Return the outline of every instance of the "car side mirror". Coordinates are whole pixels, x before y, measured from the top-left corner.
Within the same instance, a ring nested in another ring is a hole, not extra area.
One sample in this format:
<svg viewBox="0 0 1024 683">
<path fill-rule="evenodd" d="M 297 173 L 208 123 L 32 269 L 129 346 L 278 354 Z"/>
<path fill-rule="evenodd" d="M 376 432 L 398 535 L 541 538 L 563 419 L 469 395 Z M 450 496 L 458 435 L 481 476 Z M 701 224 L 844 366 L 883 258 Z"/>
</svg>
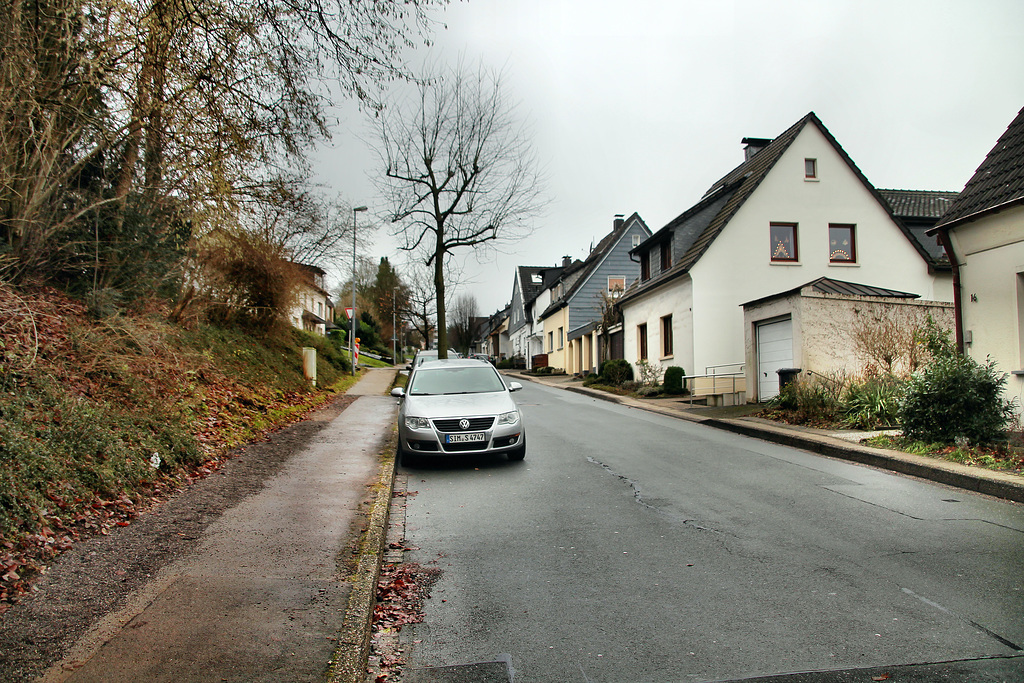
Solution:
<svg viewBox="0 0 1024 683">
<path fill-rule="evenodd" d="M 412 364 L 411 362 L 406 364 L 405 368 L 407 371 L 411 371 L 412 369 Z"/>
<path fill-rule="evenodd" d="M 390 395 L 397 398 L 403 398 L 405 394 L 404 389 L 400 387 L 396 387 L 391 390 Z"/>
<path fill-rule="evenodd" d="M 510 382 L 509 387 L 509 392 L 513 392 L 521 390 L 524 387 L 518 382 Z"/>
</svg>

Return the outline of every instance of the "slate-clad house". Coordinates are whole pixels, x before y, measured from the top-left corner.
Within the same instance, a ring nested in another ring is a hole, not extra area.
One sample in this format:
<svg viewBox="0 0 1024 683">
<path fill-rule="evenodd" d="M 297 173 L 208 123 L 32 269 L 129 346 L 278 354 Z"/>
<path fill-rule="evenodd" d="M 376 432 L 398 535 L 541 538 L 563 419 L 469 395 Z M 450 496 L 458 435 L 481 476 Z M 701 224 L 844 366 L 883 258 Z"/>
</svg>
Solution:
<svg viewBox="0 0 1024 683">
<path fill-rule="evenodd" d="M 915 232 L 898 218 L 889 202 L 876 190 L 812 111 L 774 139 L 744 138 L 745 160 L 710 187 L 701 199 L 631 252 L 640 263 L 640 280 L 621 298 L 626 360 L 680 366 L 689 374 L 702 374 L 718 366 L 740 367 L 745 361 L 743 303 L 793 289 L 822 277 L 913 293 L 930 300 L 949 301 L 952 296 L 951 273 L 924 240 L 923 231 Z M 785 323 L 773 331 L 786 335 Z M 759 326 L 782 321 L 754 321 Z"/>
<path fill-rule="evenodd" d="M 552 286 L 550 305 L 538 315 L 543 324 L 548 365 L 566 370 L 569 374 L 596 372 L 600 359 L 596 333 L 601 322 L 602 308 L 609 294 L 623 291 L 639 274 L 639 264 L 629 258 L 629 251 L 651 236 L 651 232 L 637 212 L 628 217 L 616 216 L 613 222 L 613 230 L 602 238 L 583 261 L 565 262 L 563 271 Z"/>
<path fill-rule="evenodd" d="M 999 371 L 1011 373 L 1004 391 L 1005 398 L 1018 401 L 1016 408 L 1019 415 L 1024 397 L 1024 108 L 1014 119 L 937 225 L 927 233 L 942 240 L 953 270 L 957 339 L 959 348 L 980 361 L 990 358 L 996 362 Z"/>
</svg>

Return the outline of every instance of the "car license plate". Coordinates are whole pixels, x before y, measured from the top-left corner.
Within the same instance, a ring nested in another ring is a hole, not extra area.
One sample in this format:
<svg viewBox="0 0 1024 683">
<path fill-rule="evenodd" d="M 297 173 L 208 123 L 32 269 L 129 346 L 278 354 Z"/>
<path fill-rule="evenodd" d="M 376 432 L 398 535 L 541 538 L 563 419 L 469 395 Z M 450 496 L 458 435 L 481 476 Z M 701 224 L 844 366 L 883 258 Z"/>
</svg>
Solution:
<svg viewBox="0 0 1024 683">
<path fill-rule="evenodd" d="M 453 443 L 479 442 L 486 440 L 486 435 L 483 433 L 468 433 L 464 434 L 447 434 L 445 438 L 445 442 L 450 444 Z"/>
</svg>

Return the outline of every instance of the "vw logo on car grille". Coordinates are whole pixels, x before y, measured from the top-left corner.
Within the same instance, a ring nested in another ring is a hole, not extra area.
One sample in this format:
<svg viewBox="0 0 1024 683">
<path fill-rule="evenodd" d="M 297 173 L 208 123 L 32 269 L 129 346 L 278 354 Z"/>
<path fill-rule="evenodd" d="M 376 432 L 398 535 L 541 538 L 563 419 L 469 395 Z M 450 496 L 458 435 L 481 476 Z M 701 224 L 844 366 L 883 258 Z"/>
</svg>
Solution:
<svg viewBox="0 0 1024 683">
<path fill-rule="evenodd" d="M 459 427 L 463 430 L 468 430 L 470 427 L 470 422 L 468 419 L 462 418 L 459 423 Z"/>
</svg>

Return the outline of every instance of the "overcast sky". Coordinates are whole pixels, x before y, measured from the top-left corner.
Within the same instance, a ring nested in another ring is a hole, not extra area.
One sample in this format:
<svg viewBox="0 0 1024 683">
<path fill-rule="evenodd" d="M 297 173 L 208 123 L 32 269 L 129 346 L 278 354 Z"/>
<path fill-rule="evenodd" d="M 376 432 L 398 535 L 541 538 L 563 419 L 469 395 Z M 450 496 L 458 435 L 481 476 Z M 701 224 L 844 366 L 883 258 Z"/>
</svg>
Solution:
<svg viewBox="0 0 1024 683">
<path fill-rule="evenodd" d="M 434 47 L 418 49 L 407 59 L 478 63 L 505 69 L 507 91 L 535 133 L 535 146 L 544 168 L 549 206 L 532 237 L 501 254 L 487 253 L 483 264 L 467 253 L 462 288 L 476 295 L 483 315 L 492 313 L 510 300 L 515 265 L 554 265 L 565 255 L 584 259 L 592 245 L 611 230 L 613 215 L 637 212 L 654 232 L 695 203 L 713 182 L 742 162 L 742 137 L 774 137 L 813 110 L 876 188 L 959 191 L 1024 104 L 1024 3 L 1020 0 L 484 0 L 455 1 L 441 14 Z M 341 105 L 332 145 L 317 153 L 318 182 L 348 203 L 382 210 L 369 178 L 377 164 L 365 141 L 372 133 L 354 105 Z M 389 256 L 397 266 L 407 259 L 382 227 L 375 235 L 371 257 Z"/>
</svg>

